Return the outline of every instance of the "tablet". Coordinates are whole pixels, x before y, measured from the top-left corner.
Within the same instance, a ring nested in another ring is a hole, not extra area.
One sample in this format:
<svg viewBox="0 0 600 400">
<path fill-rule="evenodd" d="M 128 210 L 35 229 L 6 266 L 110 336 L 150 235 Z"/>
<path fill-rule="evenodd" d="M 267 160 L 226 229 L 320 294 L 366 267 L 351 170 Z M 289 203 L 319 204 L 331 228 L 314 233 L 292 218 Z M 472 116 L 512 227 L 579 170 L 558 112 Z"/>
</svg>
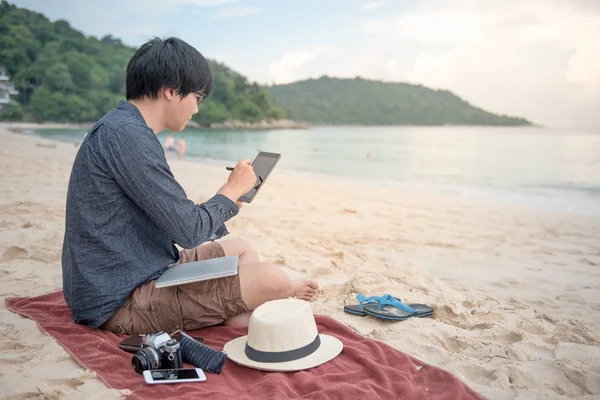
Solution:
<svg viewBox="0 0 600 400">
<path fill-rule="evenodd" d="M 236 275 L 238 272 L 238 255 L 233 256 L 229 256 L 185 263 L 176 265 L 167 269 L 158 279 L 155 283 L 155 288 L 161 288 L 207 280 L 221 278 Z"/>
<path fill-rule="evenodd" d="M 251 203 L 279 160 L 281 155 L 276 153 L 260 152 L 255 159 L 252 164 L 257 179 L 255 187 L 239 198 L 239 201 Z"/>
</svg>

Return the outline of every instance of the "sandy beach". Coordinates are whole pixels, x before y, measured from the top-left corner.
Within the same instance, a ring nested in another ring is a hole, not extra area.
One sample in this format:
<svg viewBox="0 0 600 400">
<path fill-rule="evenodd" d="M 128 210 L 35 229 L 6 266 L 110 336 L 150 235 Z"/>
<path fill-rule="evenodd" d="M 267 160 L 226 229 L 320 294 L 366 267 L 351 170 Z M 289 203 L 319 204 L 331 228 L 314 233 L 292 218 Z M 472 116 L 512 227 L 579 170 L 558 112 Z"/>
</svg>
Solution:
<svg viewBox="0 0 600 400">
<path fill-rule="evenodd" d="M 253 242 L 262 259 L 278 263 L 292 276 L 314 277 L 322 287 L 313 304 L 314 313 L 331 316 L 364 336 L 384 342 L 423 361 L 446 369 L 489 399 L 591 399 L 600 397 L 600 218 L 540 210 L 445 195 L 433 195 L 406 190 L 354 184 L 324 176 L 280 170 L 273 174 L 255 201 L 227 224 L 232 236 Z M 61 289 L 60 257 L 64 227 L 64 210 L 67 185 L 76 146 L 8 131 L 9 124 L 0 125 L 1 154 L 0 161 L 0 297 L 35 296 Z M 117 399 L 127 392 L 108 389 L 91 371 L 84 370 L 50 337 L 42 333 L 34 322 L 8 311 L 3 299 L 0 303 L 0 399 Z M 435 307 L 435 317 L 389 323 L 370 317 L 363 318 L 343 313 L 343 305 L 356 303 L 355 294 L 371 295 L 390 293 L 409 303 L 426 303 Z M 224 167 L 170 159 L 171 168 L 191 199 L 200 202 L 211 197 L 227 177 Z"/>
</svg>

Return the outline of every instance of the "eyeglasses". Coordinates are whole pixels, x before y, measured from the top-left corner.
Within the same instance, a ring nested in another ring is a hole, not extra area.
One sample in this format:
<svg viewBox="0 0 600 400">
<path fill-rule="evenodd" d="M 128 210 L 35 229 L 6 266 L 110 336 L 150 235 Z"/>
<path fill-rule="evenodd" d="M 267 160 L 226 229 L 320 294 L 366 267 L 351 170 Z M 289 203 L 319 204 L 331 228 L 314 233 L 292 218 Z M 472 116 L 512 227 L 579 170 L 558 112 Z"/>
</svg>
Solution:
<svg viewBox="0 0 600 400">
<path fill-rule="evenodd" d="M 197 103 L 198 107 L 208 95 L 205 94 L 201 91 L 194 91 L 193 93 L 199 96 Z"/>
</svg>

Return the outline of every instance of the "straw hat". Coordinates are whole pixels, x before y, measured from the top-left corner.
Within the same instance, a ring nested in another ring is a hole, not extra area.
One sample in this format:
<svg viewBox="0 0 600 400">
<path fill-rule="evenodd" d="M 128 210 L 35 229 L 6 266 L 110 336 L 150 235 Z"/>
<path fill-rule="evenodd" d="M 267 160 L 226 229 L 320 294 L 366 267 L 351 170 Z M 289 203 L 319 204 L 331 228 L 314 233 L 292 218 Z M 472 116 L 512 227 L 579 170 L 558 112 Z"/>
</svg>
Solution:
<svg viewBox="0 0 600 400">
<path fill-rule="evenodd" d="M 268 371 L 298 371 L 318 366 L 334 358 L 342 351 L 343 345 L 339 339 L 329 335 L 319 334 L 310 304 L 305 301 L 297 299 L 283 299 L 267 302 L 255 309 L 251 317 L 247 336 L 237 338 L 225 344 L 224 349 L 230 359 L 238 364 L 248 367 Z"/>
</svg>

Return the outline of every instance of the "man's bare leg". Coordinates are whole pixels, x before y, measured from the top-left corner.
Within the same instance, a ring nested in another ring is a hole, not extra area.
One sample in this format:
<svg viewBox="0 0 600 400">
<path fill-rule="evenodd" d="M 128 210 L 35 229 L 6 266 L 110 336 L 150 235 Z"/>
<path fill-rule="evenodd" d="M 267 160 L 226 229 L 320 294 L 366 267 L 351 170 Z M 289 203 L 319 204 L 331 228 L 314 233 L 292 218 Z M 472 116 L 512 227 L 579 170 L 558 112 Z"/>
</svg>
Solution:
<svg viewBox="0 0 600 400">
<path fill-rule="evenodd" d="M 236 239 L 232 239 L 220 241 L 218 242 L 223 249 L 226 256 L 238 255 L 240 265 L 246 264 L 257 263 L 259 262 L 259 257 L 257 252 L 252 245 L 243 239 L 238 238 Z"/>
<path fill-rule="evenodd" d="M 238 255 L 240 259 L 240 265 L 246 264 L 257 263 L 259 262 L 258 254 L 251 244 L 244 240 L 245 239 L 239 239 L 224 240 L 219 243 L 223 249 L 226 256 L 233 255 Z M 296 279 L 291 280 L 292 290 L 290 296 L 309 301 L 317 293 L 318 285 L 315 281 L 309 280 Z"/>
<path fill-rule="evenodd" d="M 269 263 L 256 263 L 250 264 L 240 265 L 239 274 L 242 298 L 248 309 L 252 311 L 265 302 L 278 299 L 287 298 L 291 296 L 308 301 L 315 295 L 318 289 L 318 285 L 315 281 L 302 279 L 291 280 L 277 265 Z M 236 326 L 247 326 L 249 322 L 251 313 L 247 313 L 230 318 L 225 321 L 225 325 Z"/>
<path fill-rule="evenodd" d="M 291 280 L 292 290 L 290 296 L 300 299 L 308 301 L 312 299 L 318 290 L 318 282 L 311 280 L 306 280 L 297 279 Z M 252 312 L 241 314 L 228 319 L 224 323 L 225 325 L 230 326 L 248 326 Z"/>
</svg>

